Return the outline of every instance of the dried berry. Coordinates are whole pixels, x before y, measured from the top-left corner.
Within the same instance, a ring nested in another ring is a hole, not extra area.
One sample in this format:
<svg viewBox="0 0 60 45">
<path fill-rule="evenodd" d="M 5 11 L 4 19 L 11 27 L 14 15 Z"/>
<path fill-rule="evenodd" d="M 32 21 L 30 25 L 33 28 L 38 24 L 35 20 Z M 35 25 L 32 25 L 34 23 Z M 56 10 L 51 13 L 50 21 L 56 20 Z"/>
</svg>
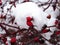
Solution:
<svg viewBox="0 0 60 45">
<path fill-rule="evenodd" d="M 51 15 L 48 15 L 47 18 L 50 19 L 51 17 Z"/>
</svg>

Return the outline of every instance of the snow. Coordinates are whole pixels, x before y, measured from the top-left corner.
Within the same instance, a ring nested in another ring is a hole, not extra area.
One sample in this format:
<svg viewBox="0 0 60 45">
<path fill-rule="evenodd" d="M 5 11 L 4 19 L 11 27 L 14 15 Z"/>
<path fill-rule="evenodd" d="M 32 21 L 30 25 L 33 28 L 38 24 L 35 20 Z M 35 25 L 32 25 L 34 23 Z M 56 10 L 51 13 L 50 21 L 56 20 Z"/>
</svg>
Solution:
<svg viewBox="0 0 60 45">
<path fill-rule="evenodd" d="M 34 21 L 33 24 L 37 26 L 38 29 L 42 29 L 41 28 L 45 23 L 46 25 L 47 18 L 45 17 L 49 14 L 43 12 L 42 9 L 40 9 L 37 5 L 37 4 L 31 2 L 27 2 L 22 4 L 17 4 L 15 9 L 12 10 L 14 11 L 12 11 L 14 16 L 16 17 L 16 20 L 18 24 L 24 28 L 28 28 L 28 26 L 26 24 L 26 17 L 31 16 L 29 17 L 33 17 Z M 44 21 L 44 19 L 45 19 L 45 20 Z M 42 22 L 42 20 L 43 20 L 43 21 Z M 41 26 L 40 27 L 40 25 L 41 25 Z"/>
<path fill-rule="evenodd" d="M 17 3 L 16 8 L 12 9 L 13 14 L 16 18 L 16 21 L 18 24 L 19 25 L 23 28 L 28 28 L 28 26 L 26 24 L 26 17 L 28 16 L 33 17 L 34 21 L 33 22 L 33 24 L 37 26 L 35 28 L 39 30 L 41 29 L 44 24 L 48 24 L 46 25 L 49 26 L 56 25 L 54 23 L 56 19 L 56 15 L 58 15 L 60 13 L 57 14 L 58 10 L 55 11 L 55 13 L 52 9 L 51 11 L 50 8 L 53 9 L 51 7 L 49 8 L 50 9 L 45 12 L 43 12 L 43 9 L 39 8 L 37 5 L 37 4 L 30 2 L 25 2 L 27 3 L 18 4 Z M 51 19 L 50 20 L 46 18 L 49 14 L 51 15 Z M 47 12 L 47 13 L 46 14 L 46 12 Z"/>
<path fill-rule="evenodd" d="M 55 18 L 59 15 L 59 11 L 56 7 L 56 10 L 54 11 L 52 6 L 50 6 L 45 12 L 51 15 L 52 17 L 53 19 L 53 17 Z"/>
<path fill-rule="evenodd" d="M 52 8 L 53 7 L 51 7 L 44 12 L 43 13 L 43 9 L 38 7 L 37 4 L 36 4 L 33 2 L 27 2 L 25 3 L 17 4 L 15 9 L 14 5 L 11 10 L 13 12 L 11 13 L 14 17 L 15 16 L 16 19 L 15 20 L 20 27 L 23 28 L 27 28 L 27 30 L 29 26 L 27 26 L 26 21 L 26 17 L 31 16 L 29 17 L 33 17 L 34 21 L 31 22 L 35 25 L 37 25 L 34 27 L 38 30 L 42 30 L 41 29 L 44 24 L 48 24 L 46 25 L 49 26 L 56 25 L 54 23 L 56 19 L 56 17 L 58 10 L 56 9 L 55 13 Z M 7 11 L 5 10 L 11 6 L 11 5 L 8 4 L 5 8 L 4 6 L 5 14 Z M 51 19 L 47 19 L 46 17 L 50 14 L 51 15 Z M 56 28 L 50 28 L 52 30 Z"/>
</svg>

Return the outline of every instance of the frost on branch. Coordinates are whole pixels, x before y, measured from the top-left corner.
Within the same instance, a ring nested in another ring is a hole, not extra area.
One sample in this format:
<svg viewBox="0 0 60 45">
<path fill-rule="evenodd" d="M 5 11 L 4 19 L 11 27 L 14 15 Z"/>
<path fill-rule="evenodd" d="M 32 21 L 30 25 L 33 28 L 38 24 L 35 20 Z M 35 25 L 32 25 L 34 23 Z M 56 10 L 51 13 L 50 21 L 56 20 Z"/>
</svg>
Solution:
<svg viewBox="0 0 60 45">
<path fill-rule="evenodd" d="M 7 45 L 60 45 L 60 8 L 59 3 L 60 5 L 60 0 L 46 0 L 46 2 L 43 0 L 36 0 L 38 1 L 30 0 L 22 0 L 24 1 L 18 0 L 5 0 L 7 1 L 3 0 L 0 0 L 0 45 L 4 45 L 2 44 Z"/>
</svg>

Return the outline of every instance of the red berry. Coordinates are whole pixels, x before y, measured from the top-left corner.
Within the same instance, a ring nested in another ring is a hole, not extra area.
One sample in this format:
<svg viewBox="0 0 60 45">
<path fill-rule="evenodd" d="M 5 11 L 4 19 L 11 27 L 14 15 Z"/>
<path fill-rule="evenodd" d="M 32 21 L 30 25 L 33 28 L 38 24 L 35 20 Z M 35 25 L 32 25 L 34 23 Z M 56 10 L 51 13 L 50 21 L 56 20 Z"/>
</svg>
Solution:
<svg viewBox="0 0 60 45">
<path fill-rule="evenodd" d="M 11 43 L 15 43 L 16 42 L 16 38 L 14 37 L 12 38 L 11 39 Z"/>
<path fill-rule="evenodd" d="M 59 35 L 60 33 L 60 31 L 58 31 L 54 34 Z"/>
<path fill-rule="evenodd" d="M 26 21 L 32 21 L 32 18 L 30 17 L 25 18 L 28 20 Z"/>
<path fill-rule="evenodd" d="M 50 31 L 50 30 L 45 29 L 41 31 L 43 32 L 41 33 L 46 33 Z"/>
<path fill-rule="evenodd" d="M 51 17 L 51 15 L 48 15 L 47 18 L 50 19 Z"/>
<path fill-rule="evenodd" d="M 35 36 L 34 41 L 38 42 L 40 40 L 38 39 L 40 38 L 36 37 Z"/>
<path fill-rule="evenodd" d="M 27 22 L 28 27 L 29 26 L 33 26 L 33 23 L 31 22 Z"/>
</svg>

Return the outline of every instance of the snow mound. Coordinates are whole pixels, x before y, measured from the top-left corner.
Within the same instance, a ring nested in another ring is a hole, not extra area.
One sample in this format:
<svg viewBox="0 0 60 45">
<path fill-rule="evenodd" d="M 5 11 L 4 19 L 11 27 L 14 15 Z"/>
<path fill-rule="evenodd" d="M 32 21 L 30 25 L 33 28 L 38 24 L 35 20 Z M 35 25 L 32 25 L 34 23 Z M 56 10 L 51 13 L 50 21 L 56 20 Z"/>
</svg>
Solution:
<svg viewBox="0 0 60 45">
<path fill-rule="evenodd" d="M 16 19 L 15 20 L 20 27 L 23 28 L 27 28 L 27 30 L 29 26 L 26 24 L 26 17 L 31 16 L 29 17 L 33 17 L 34 21 L 31 22 L 35 25 L 37 26 L 35 28 L 39 30 L 41 30 L 41 29 L 44 24 L 47 24 L 49 26 L 52 19 L 52 21 L 51 26 L 53 22 L 54 23 L 55 20 L 55 18 L 51 17 L 53 18 L 49 21 L 50 20 L 46 18 L 49 14 L 45 12 L 43 12 L 43 9 L 39 7 L 38 6 L 36 3 L 32 2 L 24 2 L 26 3 L 16 4 L 16 7 L 13 6 L 11 10 L 11 11 L 10 15 L 11 13 L 14 17 L 15 16 Z M 6 9 L 10 7 L 8 6 L 12 6 L 8 4 L 4 9 L 6 13 L 7 12 Z M 54 20 L 54 21 L 53 21 L 53 20 Z"/>
</svg>

